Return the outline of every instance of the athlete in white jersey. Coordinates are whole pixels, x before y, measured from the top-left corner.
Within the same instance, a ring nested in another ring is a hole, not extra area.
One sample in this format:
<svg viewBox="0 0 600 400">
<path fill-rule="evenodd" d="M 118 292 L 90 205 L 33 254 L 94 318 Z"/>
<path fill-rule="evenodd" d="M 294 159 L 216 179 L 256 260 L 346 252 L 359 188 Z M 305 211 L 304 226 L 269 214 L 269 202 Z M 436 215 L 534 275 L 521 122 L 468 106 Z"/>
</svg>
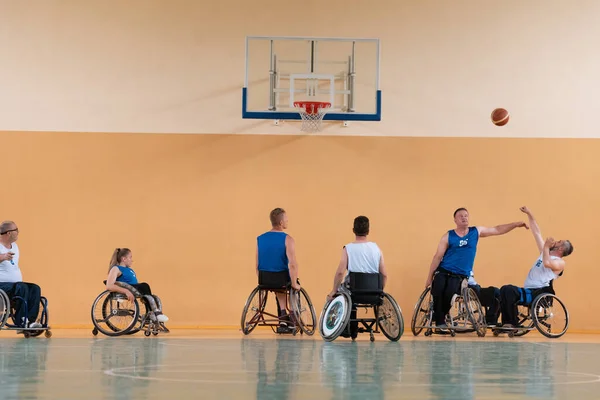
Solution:
<svg viewBox="0 0 600 400">
<path fill-rule="evenodd" d="M 541 254 L 530 269 L 523 288 L 512 285 L 505 285 L 500 290 L 502 314 L 502 321 L 503 327 L 510 328 L 516 327 L 518 323 L 518 312 L 517 305 L 522 304 L 529 305 L 534 298 L 538 295 L 545 292 L 553 293 L 553 289 L 550 282 L 558 278 L 563 272 L 566 264 L 563 258 L 571 254 L 574 248 L 569 240 L 562 240 L 556 241 L 552 238 L 549 238 L 544 241 L 538 224 L 531 212 L 526 206 L 519 209 L 528 216 L 532 233 L 535 239 L 537 247 Z"/>
<path fill-rule="evenodd" d="M 19 229 L 13 221 L 5 221 L 0 224 L 0 288 L 8 295 L 11 300 L 11 304 L 16 310 L 14 321 L 16 325 L 22 328 L 39 328 L 43 326 L 35 320 L 38 318 L 41 294 L 41 290 L 39 286 L 35 284 L 23 281 L 22 273 L 19 265 L 20 257 L 20 253 L 19 248 L 16 242 L 19 236 Z"/>
<path fill-rule="evenodd" d="M 370 230 L 370 226 L 369 219 L 364 216 L 355 217 L 353 232 L 356 234 L 355 241 L 344 246 L 339 264 L 335 274 L 333 288 L 328 297 L 329 300 L 336 294 L 345 277 L 347 277 L 349 272 L 376 273 L 380 273 L 383 277 L 383 285 L 385 286 L 387 275 L 382 253 L 376 243 L 368 241 L 367 237 Z"/>
<path fill-rule="evenodd" d="M 383 287 L 387 280 L 387 273 L 383 259 L 383 255 L 376 243 L 368 241 L 367 237 L 370 231 L 370 224 L 369 219 L 365 216 L 359 216 L 354 219 L 354 224 L 353 231 L 355 235 L 355 241 L 344 246 L 342 252 L 341 259 L 335 274 L 333 288 L 326 300 L 331 300 L 338 290 L 343 281 L 348 278 L 350 272 L 364 273 L 381 274 L 383 278 Z M 358 333 L 358 322 L 356 319 L 356 307 L 353 303 L 350 317 L 349 332 L 343 332 L 341 336 L 356 338 Z"/>
</svg>

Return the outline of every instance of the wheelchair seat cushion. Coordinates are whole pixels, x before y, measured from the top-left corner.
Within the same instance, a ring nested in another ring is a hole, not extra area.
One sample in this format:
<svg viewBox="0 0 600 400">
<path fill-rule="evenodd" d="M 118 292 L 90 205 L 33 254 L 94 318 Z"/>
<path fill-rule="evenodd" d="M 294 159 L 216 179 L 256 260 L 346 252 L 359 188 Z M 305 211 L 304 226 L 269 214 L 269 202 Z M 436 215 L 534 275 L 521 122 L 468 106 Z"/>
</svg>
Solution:
<svg viewBox="0 0 600 400">
<path fill-rule="evenodd" d="M 282 289 L 284 290 L 290 287 L 290 277 L 288 271 L 273 272 L 263 271 L 259 271 L 259 287 L 262 289 L 268 289 L 273 290 Z"/>
<path fill-rule="evenodd" d="M 351 293 L 351 299 L 353 304 L 360 304 L 378 306 L 382 304 L 383 300 L 383 292 L 380 294 L 361 294 Z"/>
</svg>

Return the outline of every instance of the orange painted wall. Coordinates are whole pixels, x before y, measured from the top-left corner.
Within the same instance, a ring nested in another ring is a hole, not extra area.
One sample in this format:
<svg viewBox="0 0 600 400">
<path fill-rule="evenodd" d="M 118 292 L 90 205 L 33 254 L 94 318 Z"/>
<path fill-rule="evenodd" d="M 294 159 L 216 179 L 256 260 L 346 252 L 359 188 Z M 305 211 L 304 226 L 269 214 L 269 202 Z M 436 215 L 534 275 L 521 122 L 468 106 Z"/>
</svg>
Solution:
<svg viewBox="0 0 600 400">
<path fill-rule="evenodd" d="M 372 218 L 372 239 L 381 246 L 390 269 L 389 292 L 398 300 L 407 321 L 422 287 L 435 246 L 444 231 L 453 227 L 452 211 L 459 206 L 469 207 L 474 225 L 493 225 L 523 219 L 518 207 L 526 204 L 537 214 L 544 235 L 571 239 L 576 251 L 567 260 L 567 272 L 555 286 L 571 312 L 572 329 L 600 329 L 600 322 L 587 318 L 595 286 L 595 248 L 600 169 L 596 157 L 600 150 L 599 141 L 580 139 L 512 139 L 203 135 L 174 135 L 2 132 L 3 170 L 0 219 L 14 219 L 20 227 L 21 267 L 26 280 L 39 283 L 50 302 L 52 325 L 90 325 L 89 311 L 94 297 L 101 291 L 113 247 L 133 248 L 136 272 L 162 297 L 172 326 L 207 326 L 238 325 L 243 304 L 255 284 L 254 263 L 255 236 L 269 228 L 268 213 L 274 207 L 285 207 L 290 217 L 289 233 L 296 238 L 302 281 L 311 296 L 318 313 L 329 290 L 342 245 L 351 240 L 352 219 L 362 213 Z M 505 236 L 481 240 L 474 269 L 481 284 L 521 283 L 538 253 L 529 231 L 519 230 Z"/>
</svg>

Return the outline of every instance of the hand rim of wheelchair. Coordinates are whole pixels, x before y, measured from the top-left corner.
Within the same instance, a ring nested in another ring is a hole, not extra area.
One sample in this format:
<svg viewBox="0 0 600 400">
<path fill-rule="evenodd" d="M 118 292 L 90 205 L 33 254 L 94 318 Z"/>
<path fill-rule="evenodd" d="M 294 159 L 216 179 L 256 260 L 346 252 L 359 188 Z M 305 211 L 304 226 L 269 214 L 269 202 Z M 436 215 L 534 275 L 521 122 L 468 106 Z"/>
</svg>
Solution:
<svg viewBox="0 0 600 400">
<path fill-rule="evenodd" d="M 468 318 L 472 324 L 476 333 L 480 337 L 485 337 L 487 330 L 487 325 L 485 319 L 483 307 L 477 295 L 473 289 L 469 287 L 467 287 L 462 290 L 462 295 L 463 301 L 466 305 Z M 473 302 L 477 303 L 477 309 L 473 308 Z"/>
<path fill-rule="evenodd" d="M 398 341 L 402 336 L 404 332 L 404 323 L 403 316 L 401 310 L 399 306 L 393 297 L 389 294 L 384 292 L 382 298 L 382 305 L 375 307 L 375 313 L 377 320 L 377 324 L 380 329 L 384 335 L 391 341 Z M 389 302 L 392 307 L 395 314 L 396 319 L 398 326 L 398 332 L 395 336 L 385 328 L 381 322 L 382 320 L 379 314 L 381 307 L 385 304 L 386 300 Z"/>
<path fill-rule="evenodd" d="M 350 319 L 351 311 L 351 300 L 349 294 L 342 292 L 338 292 L 331 299 L 326 302 L 321 313 L 319 321 L 319 330 L 320 334 L 324 340 L 329 342 L 335 340 L 347 326 Z M 334 311 L 336 312 L 335 319 L 332 321 L 329 320 L 329 313 Z"/>
<path fill-rule="evenodd" d="M 91 311 L 91 317 L 94 328 L 96 330 L 107 336 L 120 336 L 129 333 L 139 321 L 140 313 L 140 308 L 136 297 L 133 302 L 134 307 L 133 314 L 130 323 L 123 329 L 118 328 L 109 322 L 110 317 L 106 313 L 106 307 L 112 298 L 123 298 L 128 301 L 126 297 L 121 293 L 105 290 L 97 296 L 93 303 Z M 101 311 L 102 315 L 102 320 L 98 321 L 95 314 L 96 307 L 99 301 L 104 298 Z M 104 322 L 110 330 L 106 329 L 99 324 Z"/>
<path fill-rule="evenodd" d="M 431 286 L 427 286 L 421 294 L 413 310 L 413 315 L 411 319 L 411 330 L 414 336 L 418 336 L 424 329 L 428 328 L 426 324 L 429 319 L 429 327 L 432 325 L 431 314 L 430 305 L 431 307 L 431 298 L 430 300 L 430 304 L 427 310 L 422 310 L 422 306 L 423 302 L 431 290 Z M 417 325 L 417 319 L 420 314 L 424 314 L 424 318 L 422 319 L 423 325 Z"/>
<path fill-rule="evenodd" d="M 563 302 L 555 295 L 550 293 L 542 293 L 535 298 L 530 308 L 530 317 L 538 331 L 548 338 L 558 338 L 564 335 L 568 329 L 569 323 L 569 314 L 567 309 Z M 561 308 L 563 309 L 565 317 L 565 325 L 559 333 L 551 333 L 549 330 L 553 327 L 546 324 L 544 320 L 541 320 L 537 311 L 539 307 L 544 307 L 544 313 L 546 313 L 549 307 L 538 304 L 546 298 L 551 298 L 553 305 L 550 307 L 556 307 L 555 303 L 558 302 Z"/>
<path fill-rule="evenodd" d="M 291 306 L 292 311 L 297 324 L 302 331 L 307 335 L 311 336 L 315 333 L 315 329 L 317 321 L 316 318 L 316 314 L 312 302 L 309 297 L 306 291 L 301 286 L 301 290 L 290 289 L 290 294 L 289 294 Z M 299 307 L 302 302 L 300 301 L 303 296 L 308 307 L 308 311 L 310 312 L 310 316 L 312 320 L 312 325 L 308 325 L 303 322 L 302 317 L 302 311 Z M 296 301 L 296 296 L 298 296 L 298 301 Z M 308 327 L 312 326 L 312 329 Z"/>
<path fill-rule="evenodd" d="M 266 305 L 268 294 L 266 290 L 262 290 L 259 286 L 255 287 L 246 301 L 242 314 L 241 319 L 241 324 L 242 332 L 246 335 L 250 334 L 259 324 L 260 320 L 265 320 L 262 316 Z M 251 321 L 252 325 L 246 322 L 246 317 L 248 313 L 249 308 L 252 301 L 257 294 L 259 295 L 258 302 L 259 300 L 258 309 L 254 311 Z M 258 319 L 252 323 L 252 322 L 256 318 Z"/>
<path fill-rule="evenodd" d="M 10 315 L 10 300 L 8 296 L 4 290 L 0 290 L 0 294 L 2 305 L 0 309 L 0 313 L 2 314 L 0 317 L 0 330 L 4 327 L 7 322 Z"/>
</svg>

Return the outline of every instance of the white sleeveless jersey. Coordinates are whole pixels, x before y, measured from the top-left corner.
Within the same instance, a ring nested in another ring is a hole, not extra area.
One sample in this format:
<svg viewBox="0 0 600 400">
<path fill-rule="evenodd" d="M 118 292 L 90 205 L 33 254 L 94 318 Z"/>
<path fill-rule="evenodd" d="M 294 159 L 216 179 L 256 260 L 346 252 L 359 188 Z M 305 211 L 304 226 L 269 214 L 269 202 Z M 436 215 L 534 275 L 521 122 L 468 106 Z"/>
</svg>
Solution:
<svg viewBox="0 0 600 400">
<path fill-rule="evenodd" d="M 543 255 L 541 254 L 536 261 L 530 270 L 527 277 L 525 281 L 524 288 L 529 289 L 537 289 L 550 286 L 550 281 L 558 278 L 560 276 L 558 274 L 543 265 Z M 551 259 L 556 259 L 561 258 L 556 256 L 550 256 Z"/>
<path fill-rule="evenodd" d="M 348 257 L 348 272 L 371 273 L 379 273 L 379 265 L 381 256 L 381 252 L 378 246 L 373 242 L 366 242 L 362 243 L 350 243 L 345 246 Z"/>
</svg>

